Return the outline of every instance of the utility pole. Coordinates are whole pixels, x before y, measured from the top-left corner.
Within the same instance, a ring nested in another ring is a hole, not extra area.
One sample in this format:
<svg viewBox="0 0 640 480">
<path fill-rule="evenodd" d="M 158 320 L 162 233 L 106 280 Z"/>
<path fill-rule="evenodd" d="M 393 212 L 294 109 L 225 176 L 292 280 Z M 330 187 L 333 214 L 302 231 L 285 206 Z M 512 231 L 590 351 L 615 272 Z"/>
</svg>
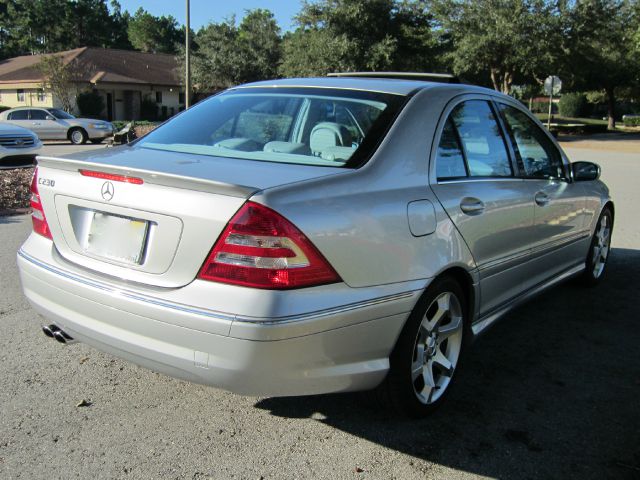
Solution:
<svg viewBox="0 0 640 480">
<path fill-rule="evenodd" d="M 185 109 L 188 109 L 190 106 L 190 94 L 191 90 L 190 65 L 190 0 L 186 0 L 186 20 L 185 43 L 185 62 L 186 66 L 185 85 Z"/>
<path fill-rule="evenodd" d="M 547 129 L 550 130 L 551 126 L 552 113 L 553 97 L 553 92 L 555 81 L 555 77 L 551 75 L 550 90 L 549 105 L 547 123 Z"/>
</svg>

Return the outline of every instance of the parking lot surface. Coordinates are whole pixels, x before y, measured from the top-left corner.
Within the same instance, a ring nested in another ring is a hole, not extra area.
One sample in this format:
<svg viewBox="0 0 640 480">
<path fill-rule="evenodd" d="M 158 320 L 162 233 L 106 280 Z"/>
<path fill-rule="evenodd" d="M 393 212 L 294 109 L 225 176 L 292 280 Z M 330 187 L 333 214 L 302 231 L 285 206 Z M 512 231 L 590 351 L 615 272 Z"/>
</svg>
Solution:
<svg viewBox="0 0 640 480">
<path fill-rule="evenodd" d="M 14 254 L 30 230 L 29 216 L 0 217 L 0 428 L 0 478 L 175 478 L 182 479 L 227 478 L 464 479 L 468 478 L 567 479 L 640 479 L 640 227 L 636 207 L 640 202 L 640 153 L 611 153 L 603 149 L 568 148 L 571 159 L 598 161 L 616 200 L 616 221 L 609 270 L 601 285 L 588 291 L 572 282 L 559 286 L 513 312 L 471 347 L 455 388 L 445 405 L 430 418 L 418 421 L 394 417 L 370 402 L 367 393 L 294 398 L 242 397 L 207 387 L 182 382 L 133 366 L 80 344 L 64 347 L 40 333 L 38 317 L 21 294 Z"/>
</svg>

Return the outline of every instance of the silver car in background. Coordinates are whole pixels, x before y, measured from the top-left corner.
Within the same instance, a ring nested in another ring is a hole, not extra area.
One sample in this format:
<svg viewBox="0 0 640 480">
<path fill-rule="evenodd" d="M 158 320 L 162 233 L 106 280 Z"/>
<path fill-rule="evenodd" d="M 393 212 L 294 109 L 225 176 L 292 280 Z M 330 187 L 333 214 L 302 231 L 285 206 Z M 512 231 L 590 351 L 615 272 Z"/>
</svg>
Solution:
<svg viewBox="0 0 640 480">
<path fill-rule="evenodd" d="M 36 134 L 30 130 L 12 125 L 0 123 L 0 169 L 8 169 L 28 167 L 34 167 L 36 155 L 42 150 L 42 143 Z"/>
<path fill-rule="evenodd" d="M 57 158 L 42 156 L 32 186 L 33 232 L 17 254 L 25 294 L 36 310 L 48 320 L 44 332 L 62 343 L 83 342 L 159 372 L 243 394 L 279 396 L 376 389 L 389 405 L 408 415 L 424 416 L 444 400 L 468 342 L 517 304 L 569 277 L 579 276 L 590 286 L 602 279 L 608 255 L 615 209 L 595 163 L 570 162 L 554 139 L 518 101 L 494 91 L 469 85 L 370 77 L 350 77 L 274 80 L 235 87 L 198 104 L 131 145 Z"/>
<path fill-rule="evenodd" d="M 54 108 L 24 107 L 17 107 L 0 113 L 0 122 L 13 124 L 34 131 L 41 140 L 68 140 L 72 143 L 79 145 L 90 141 L 98 144 L 114 134 L 114 128 L 111 123 L 101 120 L 82 118 L 78 118 L 60 109 Z"/>
</svg>

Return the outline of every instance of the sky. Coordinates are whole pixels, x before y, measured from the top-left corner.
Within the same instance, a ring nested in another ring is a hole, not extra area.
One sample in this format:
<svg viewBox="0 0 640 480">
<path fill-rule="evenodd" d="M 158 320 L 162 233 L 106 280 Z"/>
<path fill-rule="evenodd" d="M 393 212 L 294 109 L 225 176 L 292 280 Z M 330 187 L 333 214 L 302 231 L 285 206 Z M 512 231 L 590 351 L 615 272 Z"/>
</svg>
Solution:
<svg viewBox="0 0 640 480">
<path fill-rule="evenodd" d="M 217 23 L 234 14 L 238 23 L 242 18 L 246 10 L 264 8 L 272 11 L 280 27 L 284 31 L 293 29 L 292 19 L 299 12 L 301 5 L 301 0 L 278 0 L 270 1 L 248 0 L 190 0 L 190 13 L 191 28 L 196 30 L 212 21 Z M 123 10 L 128 10 L 132 15 L 140 6 L 155 16 L 172 15 L 181 24 L 185 24 L 186 14 L 186 0 L 118 0 Z"/>
</svg>

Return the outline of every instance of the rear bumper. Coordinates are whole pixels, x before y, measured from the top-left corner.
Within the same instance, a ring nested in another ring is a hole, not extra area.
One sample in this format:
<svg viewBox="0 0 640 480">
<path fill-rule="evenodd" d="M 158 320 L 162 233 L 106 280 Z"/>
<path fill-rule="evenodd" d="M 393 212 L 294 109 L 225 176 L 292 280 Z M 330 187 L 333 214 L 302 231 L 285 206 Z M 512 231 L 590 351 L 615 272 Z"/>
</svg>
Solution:
<svg viewBox="0 0 640 480">
<path fill-rule="evenodd" d="M 52 258 L 45 262 L 22 249 L 18 255 L 18 264 L 25 294 L 37 312 L 79 340 L 111 354 L 174 377 L 218 387 L 241 394 L 279 396 L 362 390 L 375 387 L 385 376 L 389 366 L 388 357 L 410 311 L 421 291 L 408 291 L 286 317 L 258 318 L 218 312 L 168 301 L 163 298 L 101 281 L 66 270 Z"/>
</svg>

